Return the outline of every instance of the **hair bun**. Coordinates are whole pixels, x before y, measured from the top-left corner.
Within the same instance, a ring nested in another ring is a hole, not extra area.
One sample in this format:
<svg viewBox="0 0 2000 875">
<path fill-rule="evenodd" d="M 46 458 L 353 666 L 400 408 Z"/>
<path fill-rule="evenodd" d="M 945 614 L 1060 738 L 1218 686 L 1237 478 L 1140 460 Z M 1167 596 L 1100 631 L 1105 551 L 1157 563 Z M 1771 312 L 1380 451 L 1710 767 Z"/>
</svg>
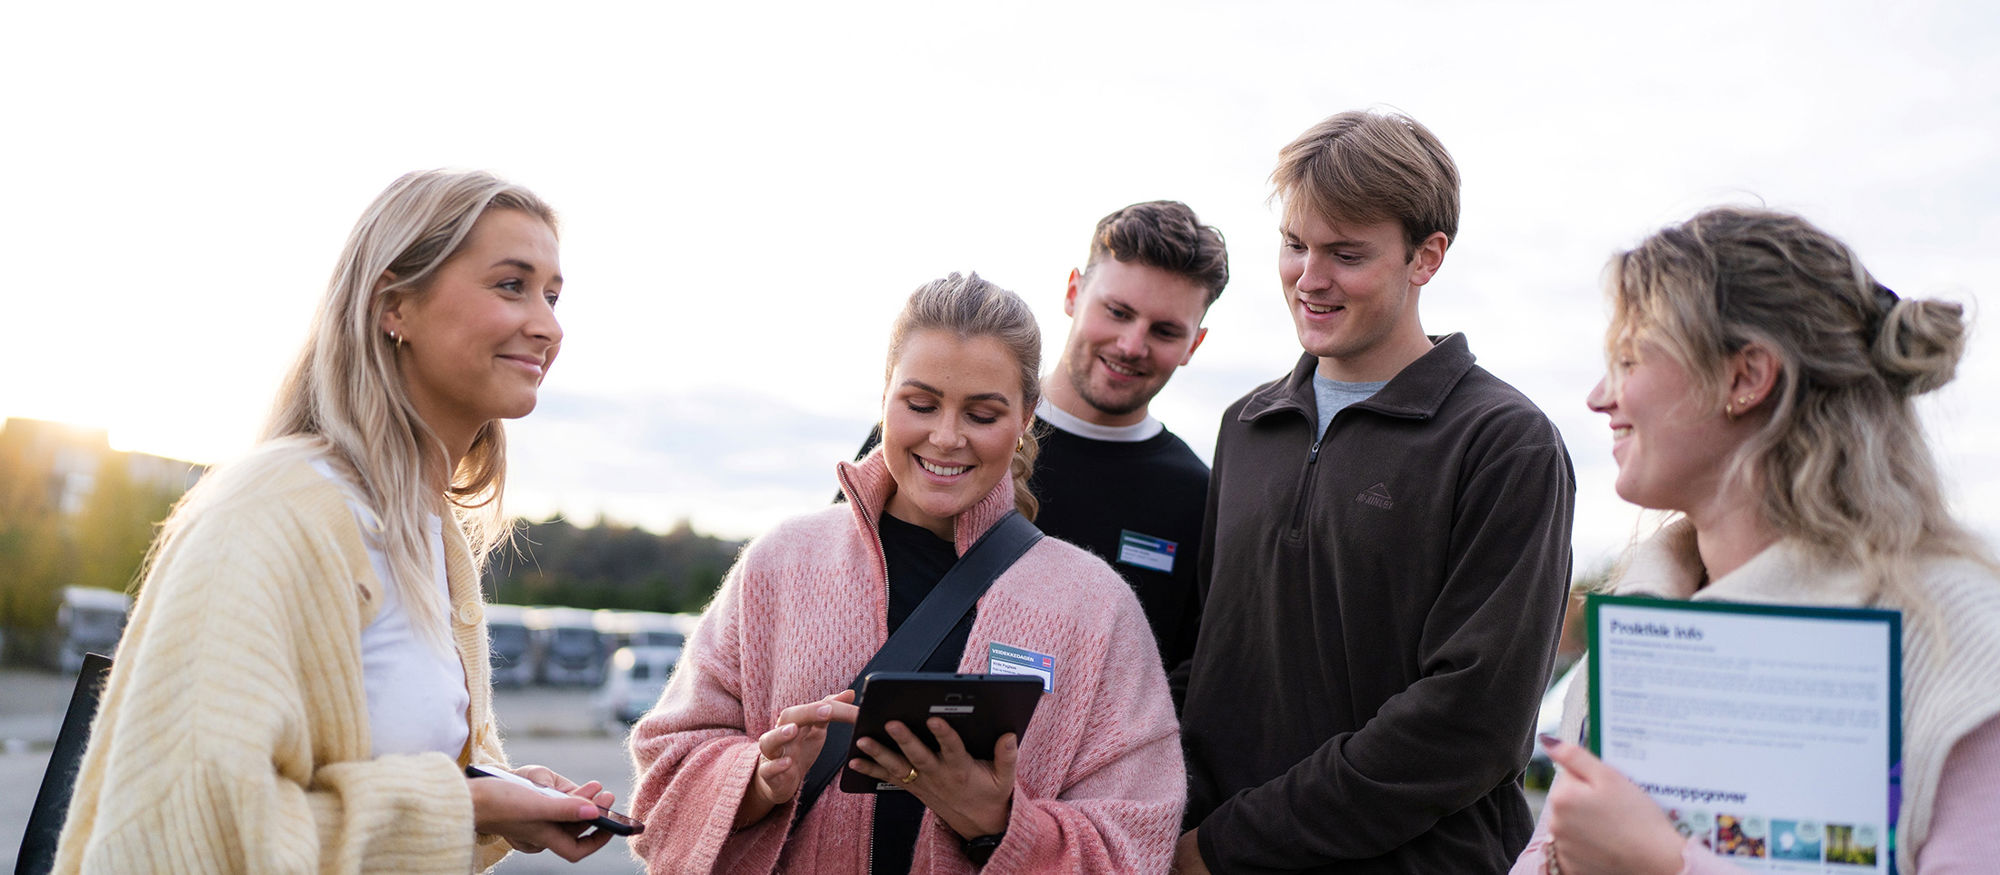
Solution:
<svg viewBox="0 0 2000 875">
<path fill-rule="evenodd" d="M 1927 300 L 1898 300 L 1885 316 L 1874 343 L 1872 354 L 1875 365 L 1892 389 L 1905 396 L 1920 395 L 1940 388 L 1951 381 L 1964 350 L 1966 328 L 1961 305 L 1954 302 Z"/>
</svg>

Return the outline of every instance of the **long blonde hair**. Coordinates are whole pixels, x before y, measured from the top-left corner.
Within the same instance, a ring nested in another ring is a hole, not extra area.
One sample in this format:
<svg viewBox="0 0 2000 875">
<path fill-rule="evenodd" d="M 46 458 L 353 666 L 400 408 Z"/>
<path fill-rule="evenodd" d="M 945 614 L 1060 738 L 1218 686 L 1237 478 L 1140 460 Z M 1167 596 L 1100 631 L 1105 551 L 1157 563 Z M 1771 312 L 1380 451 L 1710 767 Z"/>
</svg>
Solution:
<svg viewBox="0 0 2000 875">
<path fill-rule="evenodd" d="M 990 336 L 1000 341 L 1018 361 L 1024 410 L 1033 411 L 1040 401 L 1040 329 L 1029 306 L 1018 295 L 978 276 L 976 272 L 964 277 L 955 272 L 924 284 L 914 291 L 893 323 L 884 380 L 892 373 L 910 335 L 927 330 L 947 330 L 962 339 Z M 1038 513 L 1039 503 L 1028 487 L 1039 448 L 1032 424 L 1025 431 L 1010 462 L 1016 509 L 1031 522 Z"/>
<path fill-rule="evenodd" d="M 434 643 L 442 643 L 448 604 L 433 585 L 433 550 L 427 534 L 428 516 L 452 511 L 466 530 L 475 569 L 508 532 L 502 509 L 506 457 L 504 431 L 498 420 L 485 423 L 454 471 L 443 471 L 449 457 L 444 444 L 418 414 L 405 387 L 392 340 L 380 328 L 383 311 L 399 296 L 421 297 L 432 274 L 464 245 L 476 222 L 489 209 L 519 210 L 556 227 L 555 213 L 532 192 L 485 172 L 428 171 L 408 174 L 396 180 L 373 201 L 352 229 L 313 321 L 308 340 L 282 384 L 263 432 L 264 441 L 304 436 L 357 483 L 380 524 L 379 536 L 400 596 L 417 629 L 436 633 Z"/>
<path fill-rule="evenodd" d="M 1798 540 L 1829 566 L 1858 567 L 1878 589 L 1894 588 L 1923 556 L 1957 556 L 1991 562 L 1982 543 L 1950 517 L 1937 470 L 1914 409 L 1913 398 L 1949 383 L 1964 349 L 1966 328 L 1961 305 L 1941 300 L 1903 300 L 1873 278 L 1850 248 L 1799 216 L 1761 209 L 1718 206 L 1661 231 L 1610 262 L 1608 287 L 1614 313 L 1607 341 L 1652 340 L 1686 371 L 1715 413 L 1722 411 L 1728 357 L 1753 342 L 1772 350 L 1781 365 L 1766 423 L 1731 459 L 1725 476 L 1753 481 L 1760 515 L 1779 535 Z"/>
</svg>

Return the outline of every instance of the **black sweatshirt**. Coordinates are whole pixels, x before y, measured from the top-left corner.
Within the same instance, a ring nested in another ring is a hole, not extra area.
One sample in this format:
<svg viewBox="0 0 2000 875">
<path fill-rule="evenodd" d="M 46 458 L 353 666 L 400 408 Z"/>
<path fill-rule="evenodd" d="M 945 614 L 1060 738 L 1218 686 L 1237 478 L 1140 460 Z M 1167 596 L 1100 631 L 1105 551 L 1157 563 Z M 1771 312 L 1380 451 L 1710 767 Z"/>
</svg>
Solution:
<svg viewBox="0 0 2000 875">
<path fill-rule="evenodd" d="M 1445 337 L 1370 399 L 1342 410 L 1317 439 L 1311 378 L 1317 360 L 1305 355 L 1288 377 L 1260 386 L 1223 415 L 1208 503 L 1201 583 L 1204 608 L 1182 716 L 1191 786 L 1186 819 L 1209 866 L 1217 872 L 1504 872 L 1531 836 L 1532 818 L 1516 779 L 1527 760 L 1535 711 L 1551 665 L 1570 573 L 1574 476 L 1554 424 L 1518 392 L 1476 365 L 1462 335 Z"/>
<path fill-rule="evenodd" d="M 1164 668 L 1172 668 L 1193 655 L 1200 607 L 1196 597 L 1200 539 L 1210 471 L 1181 439 L 1165 430 L 1147 440 L 1132 442 L 1105 441 L 1084 437 L 1050 426 L 1038 431 L 1041 449 L 1029 487 L 1042 505 L 1035 524 L 1046 533 L 1085 548 L 1112 566 L 1134 588 L 1160 649 Z"/>
</svg>

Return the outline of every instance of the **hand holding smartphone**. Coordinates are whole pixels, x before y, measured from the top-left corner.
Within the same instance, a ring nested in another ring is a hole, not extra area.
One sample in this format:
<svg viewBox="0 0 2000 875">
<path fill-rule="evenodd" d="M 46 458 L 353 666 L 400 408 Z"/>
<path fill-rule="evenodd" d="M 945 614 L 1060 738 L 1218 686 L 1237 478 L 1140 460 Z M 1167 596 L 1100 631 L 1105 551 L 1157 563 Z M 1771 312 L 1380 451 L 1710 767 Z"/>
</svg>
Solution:
<svg viewBox="0 0 2000 875">
<path fill-rule="evenodd" d="M 495 778 L 521 785 L 552 798 L 565 799 L 573 798 L 567 793 L 539 785 L 496 766 L 467 765 L 465 773 L 468 778 Z M 597 806 L 601 815 L 589 822 L 593 826 L 613 835 L 628 836 L 639 834 L 645 830 L 643 822 L 603 806 Z"/>
</svg>

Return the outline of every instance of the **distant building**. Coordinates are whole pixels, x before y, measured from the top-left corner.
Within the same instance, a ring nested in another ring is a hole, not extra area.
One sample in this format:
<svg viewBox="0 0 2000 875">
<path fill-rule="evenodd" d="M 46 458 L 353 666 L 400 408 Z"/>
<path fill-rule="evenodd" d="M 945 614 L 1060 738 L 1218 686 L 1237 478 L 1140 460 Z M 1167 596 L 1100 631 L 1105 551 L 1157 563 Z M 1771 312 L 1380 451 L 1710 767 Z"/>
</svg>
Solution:
<svg viewBox="0 0 2000 875">
<path fill-rule="evenodd" d="M 47 485 L 46 505 L 65 516 L 79 513 L 92 492 L 105 459 L 122 456 L 132 483 L 146 487 L 153 487 L 179 494 L 186 491 L 206 472 L 207 466 L 176 459 L 136 452 L 118 453 L 111 449 L 106 430 L 26 418 L 8 418 L 0 429 L 0 442 L 14 451 L 7 455 L 24 462 L 29 470 L 45 472 Z"/>
</svg>

